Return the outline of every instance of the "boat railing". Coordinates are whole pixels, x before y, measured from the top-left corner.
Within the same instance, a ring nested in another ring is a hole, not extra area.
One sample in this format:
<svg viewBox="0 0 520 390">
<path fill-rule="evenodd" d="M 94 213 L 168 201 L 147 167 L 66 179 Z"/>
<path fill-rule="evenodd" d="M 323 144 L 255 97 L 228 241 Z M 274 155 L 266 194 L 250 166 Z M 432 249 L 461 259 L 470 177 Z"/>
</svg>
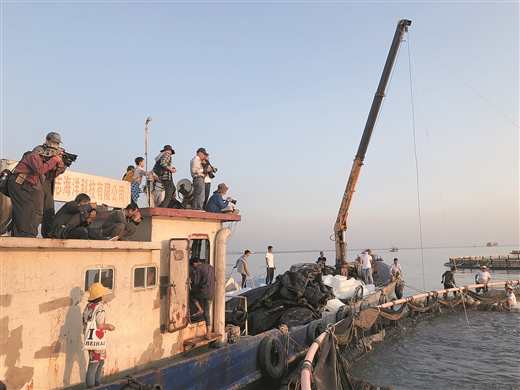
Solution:
<svg viewBox="0 0 520 390">
<path fill-rule="evenodd" d="M 254 288 L 259 286 L 261 285 L 263 279 L 265 282 L 266 272 L 265 266 L 259 266 L 254 269 L 254 271 L 253 275 L 249 276 L 248 278 L 251 282 L 251 287 Z M 230 264 L 226 264 L 226 266 L 232 269 L 228 272 L 226 269 L 226 282 L 234 275 L 236 271 L 236 267 Z M 238 273 L 237 271 L 237 275 L 241 275 Z M 241 280 L 236 281 L 239 283 L 240 281 Z M 255 283 L 256 280 L 259 283 Z"/>
<path fill-rule="evenodd" d="M 476 261 L 499 260 L 518 260 L 520 255 L 520 254 L 508 254 L 506 255 L 493 255 L 471 256 L 463 256 L 451 257 L 449 258 L 450 262 L 461 261 Z"/>
<path fill-rule="evenodd" d="M 245 317 L 244 328 L 243 336 L 244 335 L 248 335 L 248 326 L 247 301 L 247 297 L 239 295 L 228 294 L 224 294 L 226 298 L 243 300 L 244 301 L 243 310 L 237 310 L 236 308 L 232 310 L 227 310 L 224 312 L 229 313 L 233 316 L 237 313 L 236 315 L 243 316 Z M 233 320 L 237 320 L 239 319 L 235 319 Z"/>
</svg>

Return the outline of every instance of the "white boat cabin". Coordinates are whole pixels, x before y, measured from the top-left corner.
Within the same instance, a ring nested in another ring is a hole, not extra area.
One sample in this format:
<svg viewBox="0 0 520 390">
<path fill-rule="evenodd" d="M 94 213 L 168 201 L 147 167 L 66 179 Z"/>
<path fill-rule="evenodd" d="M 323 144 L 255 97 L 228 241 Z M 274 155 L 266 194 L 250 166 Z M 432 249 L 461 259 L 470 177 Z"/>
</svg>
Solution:
<svg viewBox="0 0 520 390">
<path fill-rule="evenodd" d="M 104 376 L 128 375 L 146 368 L 154 368 L 161 360 L 177 356 L 182 357 L 187 340 L 202 336 L 205 332 L 205 322 L 191 323 L 189 308 L 189 258 L 196 255 L 215 267 L 217 285 L 211 313 L 213 332 L 220 334 L 222 342 L 226 342 L 224 296 L 226 257 L 226 240 L 232 231 L 223 224 L 241 221 L 240 215 L 207 213 L 198 211 L 157 208 L 143 208 L 140 213 L 145 217 L 131 241 L 106 241 L 0 237 L 1 285 L 0 297 L 1 317 L 0 379 L 8 389 L 51 389 L 65 387 L 84 382 L 87 364 L 82 342 L 82 313 L 88 298 L 87 286 L 98 281 L 110 289 L 104 299 L 107 322 L 115 325 L 116 330 L 107 334 L 107 357 L 104 368 Z M 99 214 L 105 218 L 109 211 Z"/>
</svg>

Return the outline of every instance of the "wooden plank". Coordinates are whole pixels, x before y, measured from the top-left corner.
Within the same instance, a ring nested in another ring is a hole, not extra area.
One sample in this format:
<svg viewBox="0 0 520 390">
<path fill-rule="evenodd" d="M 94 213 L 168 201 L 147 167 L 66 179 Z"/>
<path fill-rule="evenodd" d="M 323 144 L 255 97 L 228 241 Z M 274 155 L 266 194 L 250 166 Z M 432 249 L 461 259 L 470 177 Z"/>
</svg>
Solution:
<svg viewBox="0 0 520 390">
<path fill-rule="evenodd" d="M 183 345 L 184 343 L 184 350 L 185 352 L 190 350 L 207 344 L 218 340 L 222 338 L 222 335 L 217 333 L 211 333 L 211 337 L 208 339 L 204 338 L 204 336 L 192 338 L 184 340 Z"/>
</svg>

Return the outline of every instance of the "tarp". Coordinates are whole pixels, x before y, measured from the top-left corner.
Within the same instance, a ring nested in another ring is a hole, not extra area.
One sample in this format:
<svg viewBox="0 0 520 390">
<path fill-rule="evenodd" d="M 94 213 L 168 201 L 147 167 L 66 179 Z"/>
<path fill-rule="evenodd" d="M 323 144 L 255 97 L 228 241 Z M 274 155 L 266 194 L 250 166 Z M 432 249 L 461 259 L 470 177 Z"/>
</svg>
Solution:
<svg viewBox="0 0 520 390">
<path fill-rule="evenodd" d="M 323 284 L 321 280 L 321 276 L 316 269 L 304 268 L 296 271 L 289 271 L 277 276 L 275 282 L 268 286 L 256 288 L 245 292 L 240 295 L 247 298 L 248 306 L 248 326 L 249 334 L 255 335 L 284 324 L 290 329 L 300 325 L 304 325 L 320 317 L 328 301 L 334 298 L 332 288 Z M 236 306 L 242 304 L 236 299 L 226 302 L 226 312 L 231 312 Z"/>
</svg>

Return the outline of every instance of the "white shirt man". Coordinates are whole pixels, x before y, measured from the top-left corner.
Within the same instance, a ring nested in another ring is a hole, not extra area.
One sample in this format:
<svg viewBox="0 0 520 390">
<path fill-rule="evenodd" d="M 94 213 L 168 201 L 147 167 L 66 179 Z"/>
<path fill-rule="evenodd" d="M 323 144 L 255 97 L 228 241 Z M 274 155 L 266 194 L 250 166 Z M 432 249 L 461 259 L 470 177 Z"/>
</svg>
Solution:
<svg viewBox="0 0 520 390">
<path fill-rule="evenodd" d="M 396 258 L 394 259 L 394 263 L 390 268 L 390 274 L 392 278 L 392 281 L 395 281 L 396 278 L 398 278 L 402 277 L 402 270 L 401 266 L 398 262 L 398 259 Z"/>
<path fill-rule="evenodd" d="M 514 293 L 514 291 L 512 287 L 508 286 L 506 290 L 506 308 L 509 310 L 517 304 L 516 297 Z"/>
<path fill-rule="evenodd" d="M 362 265 L 364 276 L 365 283 L 366 285 L 371 284 L 373 284 L 372 271 L 372 258 L 371 253 L 372 253 L 370 249 L 367 249 L 360 257 Z"/>
<path fill-rule="evenodd" d="M 488 284 L 491 278 L 486 266 L 482 266 L 475 276 L 475 282 L 479 284 L 484 284 L 485 286 L 480 288 L 476 288 L 476 292 L 478 293 L 482 290 L 487 293 L 488 289 L 487 283 Z"/>
<path fill-rule="evenodd" d="M 268 246 L 268 251 L 266 254 L 266 265 L 267 269 L 266 280 L 266 284 L 268 284 L 272 283 L 274 276 L 274 271 L 276 268 L 274 261 L 273 248 L 272 246 Z"/>
<path fill-rule="evenodd" d="M 202 165 L 202 161 L 208 154 L 204 148 L 199 148 L 196 153 L 196 155 L 190 162 L 190 171 L 193 181 L 194 196 L 192 202 L 192 210 L 203 210 L 205 190 L 204 181 L 204 174 Z"/>
<path fill-rule="evenodd" d="M 487 267 L 482 267 L 482 269 L 477 272 L 476 277 L 476 282 L 480 284 L 488 284 L 491 278 L 489 272 L 487 271 Z"/>
</svg>

